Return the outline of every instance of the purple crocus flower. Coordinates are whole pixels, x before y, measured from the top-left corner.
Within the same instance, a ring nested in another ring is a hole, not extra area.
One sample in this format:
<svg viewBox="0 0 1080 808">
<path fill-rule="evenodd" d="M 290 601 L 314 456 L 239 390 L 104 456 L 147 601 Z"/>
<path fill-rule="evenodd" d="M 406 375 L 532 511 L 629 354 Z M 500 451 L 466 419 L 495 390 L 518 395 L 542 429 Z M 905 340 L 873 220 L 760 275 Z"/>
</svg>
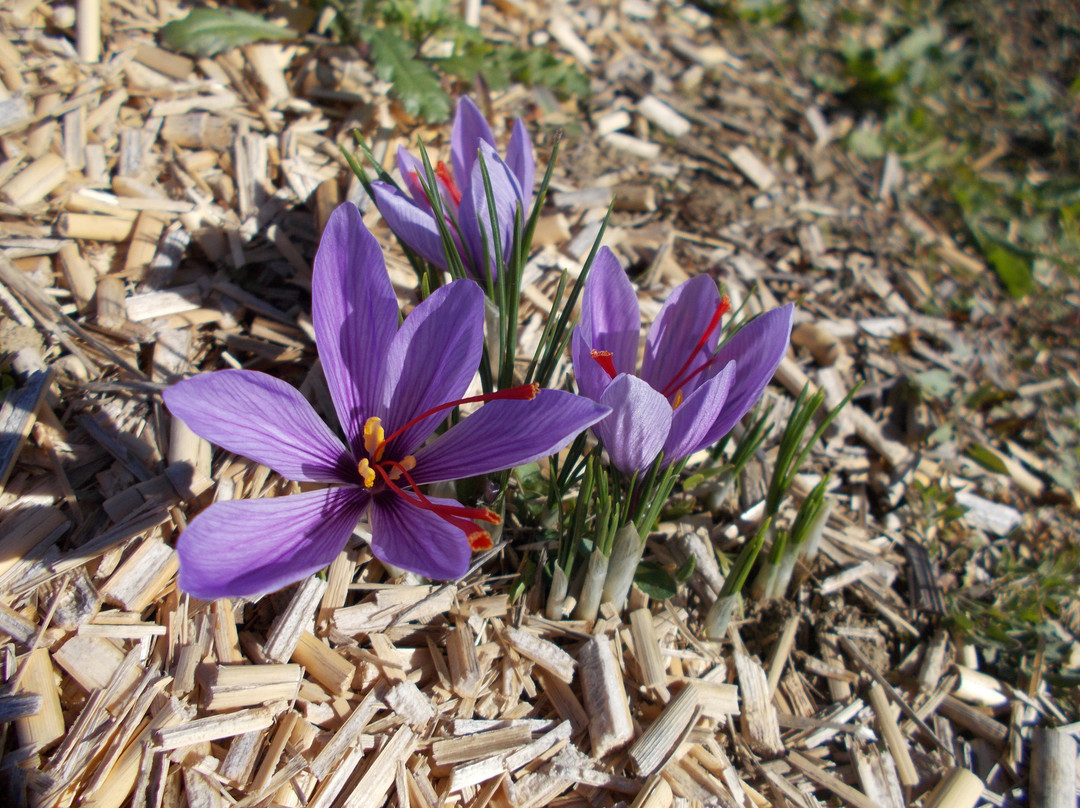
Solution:
<svg viewBox="0 0 1080 808">
<path fill-rule="evenodd" d="M 490 179 L 503 258 L 508 261 L 514 237 L 514 216 L 519 203 L 525 218 L 529 215 L 535 171 L 531 140 L 521 119 L 515 121 L 504 161 L 496 151 L 494 137 L 488 123 L 474 103 L 466 97 L 459 101 L 452 127 L 450 154 L 452 169 L 440 161 L 434 168 L 442 206 L 449 219 L 446 224 L 465 267 L 472 276 L 482 281 L 495 272 L 496 265 L 489 210 L 480 164 L 482 159 Z M 434 210 L 421 184 L 424 173 L 422 162 L 400 147 L 396 159 L 408 193 L 380 181 L 372 182 L 373 197 L 379 210 L 393 232 L 417 254 L 441 269 L 448 267 Z M 485 249 L 489 260 L 485 271 Z"/>
<path fill-rule="evenodd" d="M 463 575 L 469 565 L 470 550 L 491 547 L 490 536 L 472 520 L 500 521 L 493 512 L 422 494 L 420 485 L 481 475 L 527 463 L 556 451 L 608 412 L 604 406 L 569 393 L 529 385 L 461 400 L 481 361 L 484 296 L 473 280 L 457 280 L 433 292 L 399 325 L 399 308 L 378 243 L 366 229 L 355 206 L 346 203 L 332 214 L 316 257 L 312 284 L 313 322 L 320 357 L 337 416 L 348 441 L 343 444 L 296 389 L 270 375 L 246 370 L 224 370 L 192 377 L 163 392 L 169 410 L 200 435 L 237 454 L 246 456 L 293 480 L 333 486 L 282 498 L 217 502 L 198 515 L 179 537 L 179 587 L 199 598 L 253 596 L 275 590 L 329 564 L 344 547 L 363 513 L 370 514 L 372 550 L 380 560 L 431 578 L 450 579 Z M 428 440 L 457 403 L 491 401 L 440 435 Z"/>
<path fill-rule="evenodd" d="M 789 341 L 793 314 L 792 304 L 768 312 L 746 324 L 717 352 L 721 317 L 731 306 L 709 277 L 700 274 L 674 289 L 648 331 L 640 374 L 636 372 L 640 317 L 636 291 L 613 253 L 607 248 L 600 249 L 584 288 L 580 323 L 572 338 L 574 373 L 582 394 L 612 408 L 612 414 L 593 427 L 617 469 L 626 474 L 647 471 L 662 450 L 665 465 L 681 460 L 724 437 L 759 399 L 786 351 Z"/>
</svg>

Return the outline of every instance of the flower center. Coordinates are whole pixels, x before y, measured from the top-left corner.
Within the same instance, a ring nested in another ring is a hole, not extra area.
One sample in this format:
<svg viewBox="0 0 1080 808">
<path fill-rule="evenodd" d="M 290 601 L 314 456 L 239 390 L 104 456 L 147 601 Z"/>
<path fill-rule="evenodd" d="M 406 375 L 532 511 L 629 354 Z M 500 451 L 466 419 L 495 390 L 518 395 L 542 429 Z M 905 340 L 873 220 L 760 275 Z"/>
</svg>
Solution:
<svg viewBox="0 0 1080 808">
<path fill-rule="evenodd" d="M 475 508 L 433 502 L 422 493 L 410 473 L 416 466 L 415 456 L 407 455 L 400 460 L 385 459 L 387 445 L 411 427 L 432 415 L 462 404 L 498 400 L 532 400 L 539 391 L 539 384 L 533 383 L 440 404 L 416 417 L 387 437 L 380 418 L 373 416 L 365 420 L 362 436 L 367 457 L 359 461 L 358 470 L 365 488 L 373 488 L 378 480 L 409 504 L 431 512 L 464 532 L 473 551 L 489 549 L 493 544 L 489 533 L 475 524 L 474 519 L 498 525 L 502 519 L 488 508 Z M 411 490 L 406 491 L 396 482 L 402 479 Z"/>
<path fill-rule="evenodd" d="M 434 172 L 437 181 L 441 183 L 443 187 L 449 195 L 455 207 L 459 206 L 463 195 L 456 182 L 450 169 L 441 159 L 436 165 Z M 410 184 L 414 194 L 423 198 L 431 209 L 431 201 L 428 197 L 421 182 L 417 171 L 411 171 L 409 178 Z"/>
<path fill-rule="evenodd" d="M 697 367 L 691 368 L 694 358 L 705 345 L 709 338 L 719 326 L 723 315 L 731 309 L 730 299 L 725 293 L 717 306 L 704 333 L 700 337 L 684 363 L 661 392 L 665 397 L 672 399 L 672 407 L 677 408 L 683 401 L 683 387 L 715 362 L 715 357 L 711 357 L 700 363 Z"/>
</svg>

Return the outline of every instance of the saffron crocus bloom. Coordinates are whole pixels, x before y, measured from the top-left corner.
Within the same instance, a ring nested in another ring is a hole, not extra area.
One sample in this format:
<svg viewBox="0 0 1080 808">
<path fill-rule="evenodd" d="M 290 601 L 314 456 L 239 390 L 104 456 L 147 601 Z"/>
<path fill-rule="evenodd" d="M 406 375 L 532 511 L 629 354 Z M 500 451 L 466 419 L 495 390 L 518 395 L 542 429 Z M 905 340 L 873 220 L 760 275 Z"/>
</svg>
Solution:
<svg viewBox="0 0 1080 808">
<path fill-rule="evenodd" d="M 744 326 L 717 352 L 721 318 L 730 306 L 709 277 L 700 274 L 673 290 L 647 333 L 642 370 L 636 372 L 640 317 L 636 291 L 612 252 L 604 247 L 597 255 L 584 289 L 580 324 L 575 331 L 572 346 L 574 371 L 581 393 L 612 408 L 612 414 L 593 427 L 617 469 L 627 474 L 647 471 L 662 450 L 665 465 L 681 460 L 724 437 L 759 399 L 788 347 L 793 315 L 792 304 L 765 313 Z"/>
<path fill-rule="evenodd" d="M 198 434 L 235 453 L 264 464 L 289 479 L 332 487 L 279 498 L 218 502 L 199 514 L 179 537 L 180 587 L 200 599 L 265 594 L 328 565 L 346 544 L 363 513 L 370 515 L 372 551 L 383 561 L 434 579 L 453 579 L 467 571 L 471 550 L 491 546 L 490 536 L 472 520 L 500 521 L 493 512 L 422 494 L 420 485 L 484 474 L 524 464 L 554 452 L 606 413 L 605 407 L 570 393 L 527 386 L 478 397 L 489 402 L 437 437 L 427 440 L 463 396 L 482 358 L 483 295 L 475 281 L 458 280 L 433 292 L 399 325 L 399 308 L 378 243 L 365 228 L 354 205 L 339 206 L 329 221 L 315 261 L 312 286 L 313 322 L 320 359 L 346 443 L 342 443 L 295 388 L 264 373 L 226 369 L 186 379 L 163 393 L 168 409 Z"/>
<path fill-rule="evenodd" d="M 452 168 L 440 161 L 434 168 L 447 226 L 466 270 L 474 277 L 482 281 L 495 272 L 496 264 L 489 209 L 480 163 L 482 158 L 490 179 L 503 259 L 508 260 L 513 242 L 515 212 L 519 204 L 525 219 L 529 214 L 535 170 L 531 140 L 521 119 L 515 121 L 504 161 L 497 152 L 491 128 L 475 104 L 463 97 L 458 104 L 452 128 L 450 154 Z M 447 266 L 440 230 L 430 201 L 421 183 L 424 173 L 423 163 L 400 147 L 396 159 L 407 193 L 381 181 L 371 183 L 377 207 L 391 229 L 405 244 L 426 260 L 442 269 Z M 485 253 L 489 259 L 485 273 Z"/>
</svg>

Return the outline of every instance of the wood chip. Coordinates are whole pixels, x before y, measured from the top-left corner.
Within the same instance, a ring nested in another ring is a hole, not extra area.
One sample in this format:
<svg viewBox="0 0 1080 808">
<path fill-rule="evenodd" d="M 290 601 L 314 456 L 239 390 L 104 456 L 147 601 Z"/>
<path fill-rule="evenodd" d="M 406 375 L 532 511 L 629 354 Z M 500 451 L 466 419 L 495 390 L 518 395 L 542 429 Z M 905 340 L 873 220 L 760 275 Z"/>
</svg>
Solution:
<svg viewBox="0 0 1080 808">
<path fill-rule="evenodd" d="M 584 644 L 578 654 L 578 661 L 581 667 L 582 687 L 587 714 L 593 756 L 599 758 L 627 744 L 634 736 L 623 680 L 610 639 L 603 635 L 597 635 Z"/>
</svg>

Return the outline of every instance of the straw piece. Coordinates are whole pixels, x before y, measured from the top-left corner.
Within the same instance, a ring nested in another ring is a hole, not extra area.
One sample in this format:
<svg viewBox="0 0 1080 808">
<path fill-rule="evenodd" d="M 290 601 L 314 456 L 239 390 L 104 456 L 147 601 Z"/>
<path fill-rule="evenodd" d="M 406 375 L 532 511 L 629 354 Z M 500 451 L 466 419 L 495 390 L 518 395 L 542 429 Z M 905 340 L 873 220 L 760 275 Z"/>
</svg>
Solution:
<svg viewBox="0 0 1080 808">
<path fill-rule="evenodd" d="M 343 694 L 349 690 L 354 674 L 354 666 L 333 650 L 322 640 L 316 637 L 311 633 L 306 631 L 301 635 L 290 659 L 306 667 L 309 676 L 332 693 Z"/>
<path fill-rule="evenodd" d="M 689 734 L 701 713 L 696 682 L 689 682 L 682 690 L 665 708 L 659 716 L 629 749 L 628 755 L 638 776 L 647 777 L 655 773 L 667 762 L 673 759 L 673 753 Z"/>
<path fill-rule="evenodd" d="M 956 699 L 975 706 L 994 708 L 1000 708 L 1008 705 L 1010 701 L 1001 683 L 992 676 L 962 665 L 956 665 L 955 669 L 959 676 L 959 681 L 955 690 L 952 695 Z"/>
<path fill-rule="evenodd" d="M 545 694 L 551 702 L 560 718 L 570 722 L 575 735 L 582 732 L 589 726 L 589 716 L 571 688 L 564 682 L 546 671 L 541 670 L 536 673 Z"/>
<path fill-rule="evenodd" d="M 506 772 L 505 763 L 507 753 L 502 753 L 454 767 L 450 773 L 447 789 L 450 793 L 459 792 L 502 775 Z"/>
<path fill-rule="evenodd" d="M 1008 735 L 1008 727 L 1002 723 L 951 696 L 946 696 L 942 701 L 939 707 L 939 713 L 977 736 L 995 745 L 1002 745 L 1006 742 Z"/>
<path fill-rule="evenodd" d="M 750 148 L 744 145 L 740 145 L 727 153 L 728 158 L 738 171 L 742 174 L 761 190 L 766 190 L 776 183 L 776 176 L 757 156 Z"/>
<path fill-rule="evenodd" d="M 251 732 L 265 729 L 273 723 L 273 713 L 265 707 L 259 707 L 224 715 L 208 717 L 194 720 L 178 726 L 157 730 L 153 735 L 155 743 L 162 749 L 174 749 L 236 736 Z"/>
<path fill-rule="evenodd" d="M 637 108 L 642 115 L 665 133 L 675 138 L 682 138 L 691 130 L 691 123 L 667 104 L 655 96 L 647 95 L 638 102 Z"/>
<path fill-rule="evenodd" d="M 65 736 L 66 729 L 49 653 L 45 648 L 37 648 L 30 653 L 24 664 L 19 693 L 39 699 L 39 709 L 33 714 L 15 719 L 16 732 L 20 747 L 43 751 L 52 746 Z"/>
<path fill-rule="evenodd" d="M 276 616 L 268 632 L 263 652 L 268 660 L 283 662 L 291 657 L 301 638 L 303 631 L 311 628 L 313 615 L 327 587 L 326 582 L 314 575 L 303 581 L 294 593 L 287 607 Z"/>
<path fill-rule="evenodd" d="M 953 768 L 946 773 L 923 802 L 923 808 L 973 808 L 982 797 L 984 786 L 983 782 L 974 774 L 970 771 L 962 768 Z"/>
<path fill-rule="evenodd" d="M 667 668 L 661 653 L 652 613 L 647 609 L 638 609 L 630 613 L 631 633 L 633 638 L 635 657 L 639 665 L 642 685 L 655 689 L 662 701 L 667 702 L 670 698 L 667 686 Z"/>
<path fill-rule="evenodd" d="M 415 727 L 422 727 L 432 720 L 436 714 L 435 709 L 430 700 L 419 689 L 412 681 L 403 681 L 395 685 L 387 692 L 385 700 L 394 712 L 403 717 L 408 724 Z"/>
<path fill-rule="evenodd" d="M 34 425 L 37 412 L 48 390 L 52 374 L 46 369 L 29 372 L 22 387 L 7 394 L 0 406 L 0 492 L 5 486 L 17 459 Z M 16 563 L 18 559 L 23 557 L 25 548 L 18 550 L 12 546 L 10 553 L 5 545 L 27 543 L 14 538 L 5 524 L 5 536 L 0 539 L 0 574 Z"/>
<path fill-rule="evenodd" d="M 113 642 L 105 638 L 74 635 L 53 653 L 53 660 L 70 675 L 75 682 L 88 692 L 105 689 L 124 663 L 125 655 Z M 138 684 L 140 675 L 132 668 L 124 677 L 123 683 L 110 706 L 125 699 Z"/>
<path fill-rule="evenodd" d="M 206 709 L 214 711 L 230 710 L 240 707 L 252 706 L 278 700 L 290 701 L 296 698 L 303 672 L 299 664 L 265 664 L 256 666 L 244 665 L 219 665 L 211 669 L 204 686 Z"/>
<path fill-rule="evenodd" d="M 123 242 L 129 239 L 134 229 L 134 219 L 118 215 L 103 215 L 76 213 L 65 213 L 60 215 L 57 224 L 57 231 L 64 238 L 112 242 Z"/>
<path fill-rule="evenodd" d="M 505 633 L 506 638 L 513 649 L 568 684 L 572 682 L 575 668 L 577 663 L 570 655 L 553 643 L 545 640 L 526 630 L 514 628 L 508 628 Z"/>
<path fill-rule="evenodd" d="M 781 738 L 776 709 L 770 701 L 767 678 L 763 668 L 739 647 L 735 647 L 735 663 L 739 687 L 742 698 L 741 727 L 743 735 L 754 752 L 766 758 L 775 758 L 784 754 L 785 748 Z"/>
<path fill-rule="evenodd" d="M 851 756 L 860 786 L 870 800 L 882 808 L 905 808 L 907 802 L 891 755 L 887 752 L 882 752 L 874 745 L 863 743 L 850 736 L 845 739 L 848 751 Z"/>
<path fill-rule="evenodd" d="M 455 593 L 453 587 L 441 587 L 437 589 L 427 586 L 412 587 L 408 586 L 399 586 L 377 592 L 374 602 L 364 603 L 334 610 L 333 621 L 335 629 L 350 636 L 381 631 L 398 622 L 425 622 L 453 608 Z"/>
<path fill-rule="evenodd" d="M 212 625 L 213 631 L 213 644 L 219 663 L 238 663 L 244 660 L 240 647 L 235 617 L 231 603 L 227 598 L 214 600 L 213 607 L 214 620 Z"/>
<path fill-rule="evenodd" d="M 0 723 L 8 723 L 19 719 L 37 715 L 42 711 L 43 696 L 35 692 L 21 695 L 12 695 L 8 694 L 0 695 Z"/>
<path fill-rule="evenodd" d="M 853 788 L 825 770 L 797 751 L 791 751 L 787 757 L 790 764 L 809 779 L 830 791 L 847 803 L 855 808 L 881 808 L 864 794 Z"/>
<path fill-rule="evenodd" d="M 527 743 L 532 739 L 530 727 L 518 725 L 478 733 L 464 737 L 435 741 L 432 745 L 432 758 L 436 765 L 446 765 L 465 762 L 493 755 Z"/>
<path fill-rule="evenodd" d="M 907 742 L 900 730 L 885 693 L 879 683 L 873 681 L 870 688 L 870 701 L 876 717 L 878 727 L 895 761 L 901 783 L 908 788 L 913 788 L 918 785 L 920 779 L 911 757 Z"/>
<path fill-rule="evenodd" d="M 230 781 L 234 787 L 244 788 L 250 779 L 259 755 L 262 751 L 264 744 L 265 730 L 256 730 L 235 738 L 230 745 L 229 750 L 220 768 L 220 775 Z"/>
<path fill-rule="evenodd" d="M 517 750 L 510 753 L 506 758 L 505 764 L 508 771 L 513 772 L 528 765 L 538 758 L 544 755 L 561 744 L 569 741 L 572 733 L 572 724 L 568 721 L 563 721 L 537 739 Z"/>
<path fill-rule="evenodd" d="M 455 629 L 449 632 L 446 643 L 450 674 L 454 692 L 463 698 L 476 698 L 482 683 L 482 677 L 473 640 L 474 636 L 467 624 L 459 620 Z"/>
<path fill-rule="evenodd" d="M 0 632 L 10 637 L 18 643 L 27 646 L 37 632 L 37 626 L 17 612 L 0 603 Z"/>
<path fill-rule="evenodd" d="M 768 664 L 768 671 L 767 688 L 771 699 L 775 695 L 780 679 L 794 643 L 796 633 L 800 623 L 800 615 L 795 614 L 786 621 L 780 637 L 773 649 Z"/>
<path fill-rule="evenodd" d="M 582 675 L 582 688 L 587 714 L 593 756 L 599 758 L 629 742 L 634 735 L 624 683 L 611 641 L 604 635 L 596 635 L 579 650 L 578 657 Z"/>
<path fill-rule="evenodd" d="M 102 590 L 104 601 L 131 611 L 142 611 L 156 599 L 176 574 L 178 567 L 178 557 L 175 550 L 159 540 L 149 540 L 142 543 L 139 547 L 110 579 Z"/>
<path fill-rule="evenodd" d="M 0 188 L 0 197 L 13 206 L 25 208 L 39 202 L 64 182 L 68 169 L 64 157 L 50 152 L 41 156 Z"/>
<path fill-rule="evenodd" d="M 1064 729 L 1034 728 L 1030 781 L 1033 808 L 1074 808 L 1077 804 L 1077 765 L 1078 761 L 1076 736 Z"/>
<path fill-rule="evenodd" d="M 61 247 L 58 253 L 58 263 L 63 273 L 67 287 L 71 292 L 80 311 L 85 310 L 93 298 L 96 290 L 96 274 L 82 255 L 77 245 L 73 242 L 66 242 Z"/>
<path fill-rule="evenodd" d="M 320 787 L 313 800 L 308 804 L 308 808 L 330 808 L 337 799 L 363 758 L 363 749 L 359 744 L 350 748 L 337 766 L 323 778 Z"/>
<path fill-rule="evenodd" d="M 402 726 L 382 748 L 344 804 L 345 808 L 376 808 L 384 803 L 387 791 L 394 782 L 397 764 L 406 762 L 418 743 L 418 738 L 408 726 Z"/>
</svg>

